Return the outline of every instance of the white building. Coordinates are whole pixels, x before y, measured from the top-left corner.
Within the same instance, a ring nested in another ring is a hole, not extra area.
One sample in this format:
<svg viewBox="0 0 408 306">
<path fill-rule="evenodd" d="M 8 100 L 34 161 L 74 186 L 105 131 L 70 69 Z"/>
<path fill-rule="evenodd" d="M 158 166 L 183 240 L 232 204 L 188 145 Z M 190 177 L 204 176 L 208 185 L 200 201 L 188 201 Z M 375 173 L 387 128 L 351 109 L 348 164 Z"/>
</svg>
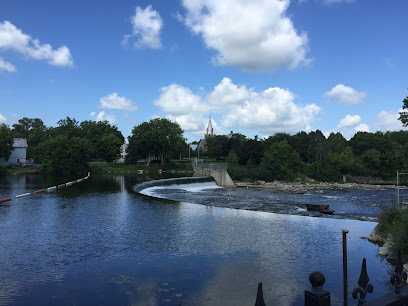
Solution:
<svg viewBox="0 0 408 306">
<path fill-rule="evenodd" d="M 27 147 L 28 147 L 27 143 L 27 139 L 23 138 L 14 138 L 13 141 L 13 150 L 7 162 L 4 158 L 0 158 L 0 165 L 9 166 L 7 165 L 18 166 L 26 166 Z"/>
</svg>

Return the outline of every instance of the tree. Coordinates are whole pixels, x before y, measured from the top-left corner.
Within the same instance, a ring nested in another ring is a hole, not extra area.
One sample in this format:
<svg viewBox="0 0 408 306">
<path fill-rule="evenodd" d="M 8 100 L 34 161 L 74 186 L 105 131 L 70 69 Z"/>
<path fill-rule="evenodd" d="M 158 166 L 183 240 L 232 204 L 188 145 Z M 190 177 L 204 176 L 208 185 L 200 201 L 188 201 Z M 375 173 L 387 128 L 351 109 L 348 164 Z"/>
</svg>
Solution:
<svg viewBox="0 0 408 306">
<path fill-rule="evenodd" d="M 57 122 L 59 126 L 50 130 L 50 132 L 53 137 L 57 136 L 61 136 L 61 135 L 69 137 L 81 137 L 81 130 L 79 126 L 79 122 L 74 118 L 67 117 L 66 119 L 62 119 Z"/>
<path fill-rule="evenodd" d="M 228 150 L 228 144 L 229 140 L 227 136 L 221 135 L 217 136 L 216 136 L 206 139 L 205 146 L 205 151 L 206 155 L 210 158 L 222 158 L 226 157 L 228 153 L 227 148 Z"/>
<path fill-rule="evenodd" d="M 128 154 L 126 161 L 128 163 L 135 163 L 139 158 L 144 158 L 148 167 L 152 159 L 159 156 L 162 165 L 164 165 L 165 160 L 176 156 L 178 152 L 180 152 L 186 144 L 183 135 L 183 131 L 179 125 L 167 119 L 156 118 L 151 120 L 148 122 L 144 122 L 133 129 L 132 134 L 129 138 L 129 144 L 127 152 Z"/>
<path fill-rule="evenodd" d="M 13 138 L 11 133 L 11 129 L 5 124 L 0 124 L 0 158 L 4 158 L 7 162 L 13 150 Z"/>
<path fill-rule="evenodd" d="M 100 139 L 97 144 L 97 149 L 99 153 L 104 160 L 109 163 L 116 160 L 120 155 L 120 150 L 121 146 L 123 143 L 120 139 L 113 134 L 107 134 Z"/>
<path fill-rule="evenodd" d="M 285 141 L 272 144 L 269 148 L 264 154 L 262 166 L 265 174 L 265 178 L 269 180 L 293 180 L 301 169 L 302 163 L 299 154 Z"/>
<path fill-rule="evenodd" d="M 103 154 L 107 153 L 103 153 L 98 149 L 101 148 L 100 142 L 104 136 L 112 135 L 119 140 L 114 143 L 120 143 L 115 150 L 120 150 L 120 146 L 124 143 L 124 138 L 122 134 L 115 125 L 110 125 L 108 121 L 82 121 L 79 127 L 81 131 L 81 136 L 87 139 L 92 143 L 94 148 L 93 157 L 94 159 L 103 158 Z M 105 149 L 107 147 L 103 146 Z"/>
<path fill-rule="evenodd" d="M 27 158 L 31 158 L 36 147 L 42 142 L 46 141 L 49 137 L 49 133 L 47 128 L 42 120 L 38 118 L 30 118 L 24 117 L 17 122 L 19 123 L 13 124 L 12 135 L 16 138 L 26 138 L 28 146 L 27 151 Z"/>
<path fill-rule="evenodd" d="M 406 127 L 408 126 L 408 111 L 407 113 L 408 105 L 408 95 L 403 101 L 403 108 L 402 106 L 403 111 L 398 114 L 400 115 L 398 119 L 402 122 L 403 126 Z"/>
<path fill-rule="evenodd" d="M 59 175 L 75 175 L 84 173 L 88 168 L 88 163 L 91 158 L 93 150 L 92 144 L 86 139 L 78 137 L 69 137 L 65 135 L 61 135 L 48 140 L 38 145 L 35 151 L 35 155 L 36 159 L 42 162 L 42 171 L 52 174 Z"/>
</svg>

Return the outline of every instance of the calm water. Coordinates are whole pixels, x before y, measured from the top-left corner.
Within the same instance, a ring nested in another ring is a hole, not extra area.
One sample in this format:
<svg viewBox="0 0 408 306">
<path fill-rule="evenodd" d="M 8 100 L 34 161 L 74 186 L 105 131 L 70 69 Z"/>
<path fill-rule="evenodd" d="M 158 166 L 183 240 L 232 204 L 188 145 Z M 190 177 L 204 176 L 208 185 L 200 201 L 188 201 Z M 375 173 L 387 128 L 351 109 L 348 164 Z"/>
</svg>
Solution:
<svg viewBox="0 0 408 306">
<path fill-rule="evenodd" d="M 137 182 L 136 177 L 92 177 L 88 180 L 61 190 L 13 200 L 0 206 L 0 304 L 49 305 L 71 304 L 82 305 L 212 305 L 254 305 L 257 285 L 262 280 L 266 305 L 302 305 L 304 290 L 310 288 L 307 275 L 314 270 L 321 270 L 326 276 L 326 288 L 332 292 L 332 302 L 335 306 L 342 298 L 342 259 L 341 228 L 348 228 L 349 270 L 349 286 L 351 291 L 359 276 L 362 258 L 367 257 L 367 268 L 374 291 L 370 298 L 378 297 L 391 289 L 386 285 L 390 267 L 377 256 L 378 247 L 359 237 L 368 236 L 377 223 L 342 219 L 326 219 L 202 205 L 151 198 L 135 193 L 132 188 Z M 0 198 L 32 191 L 63 182 L 32 175 L 0 179 Z M 213 204 L 225 196 L 221 193 L 217 193 Z M 189 202 L 194 202 L 195 192 L 189 192 Z M 224 190 L 227 194 L 237 192 L 232 190 Z"/>
</svg>

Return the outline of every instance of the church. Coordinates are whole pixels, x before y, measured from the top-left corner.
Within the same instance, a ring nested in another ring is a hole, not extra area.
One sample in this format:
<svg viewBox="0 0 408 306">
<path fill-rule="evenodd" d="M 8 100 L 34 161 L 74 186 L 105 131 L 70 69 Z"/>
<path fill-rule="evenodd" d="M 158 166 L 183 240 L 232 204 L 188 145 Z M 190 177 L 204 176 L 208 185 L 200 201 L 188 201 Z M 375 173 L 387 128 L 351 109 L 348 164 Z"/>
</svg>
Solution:
<svg viewBox="0 0 408 306">
<path fill-rule="evenodd" d="M 206 140 L 210 138 L 215 136 L 214 133 L 212 125 L 211 116 L 210 116 L 206 130 L 206 134 L 204 135 L 204 139 L 200 139 L 198 146 L 198 150 L 205 151 L 205 144 Z"/>
</svg>

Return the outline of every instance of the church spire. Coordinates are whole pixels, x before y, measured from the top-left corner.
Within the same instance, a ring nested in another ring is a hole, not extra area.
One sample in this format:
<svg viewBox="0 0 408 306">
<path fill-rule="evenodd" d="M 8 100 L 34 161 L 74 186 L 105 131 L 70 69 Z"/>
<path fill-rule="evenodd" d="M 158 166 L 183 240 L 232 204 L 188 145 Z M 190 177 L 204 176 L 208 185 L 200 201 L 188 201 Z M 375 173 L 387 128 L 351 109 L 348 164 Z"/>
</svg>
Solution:
<svg viewBox="0 0 408 306">
<path fill-rule="evenodd" d="M 208 123 L 206 130 L 206 133 L 205 138 L 208 138 L 214 136 L 213 131 L 212 123 L 211 119 L 211 115 L 210 115 Z"/>
</svg>

